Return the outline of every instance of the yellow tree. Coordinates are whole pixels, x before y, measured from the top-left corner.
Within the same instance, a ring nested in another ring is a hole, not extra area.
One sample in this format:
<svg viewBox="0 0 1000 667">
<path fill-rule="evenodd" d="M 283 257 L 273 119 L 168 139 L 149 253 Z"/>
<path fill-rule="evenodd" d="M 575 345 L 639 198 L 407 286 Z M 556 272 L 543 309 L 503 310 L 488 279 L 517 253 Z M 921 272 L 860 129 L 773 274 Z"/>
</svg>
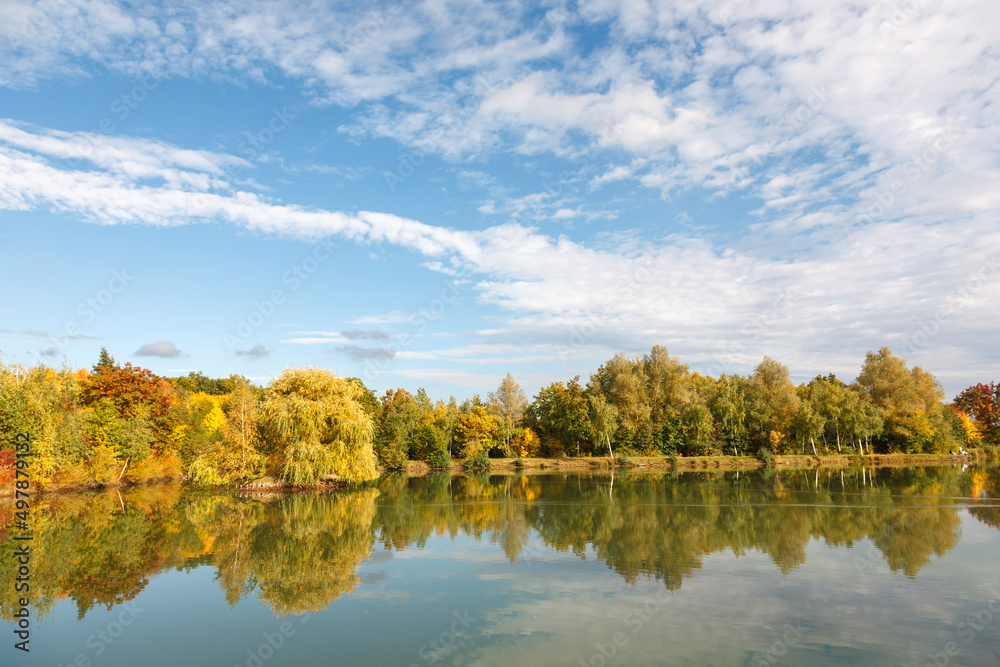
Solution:
<svg viewBox="0 0 1000 667">
<path fill-rule="evenodd" d="M 370 480 L 378 477 L 373 446 L 373 422 L 361 403 L 361 389 L 355 384 L 320 368 L 289 368 L 265 390 L 260 413 L 260 421 L 265 448 L 279 452 L 283 459 L 282 476 L 287 482 L 297 485 L 314 483 L 331 474 L 348 481 Z"/>
</svg>

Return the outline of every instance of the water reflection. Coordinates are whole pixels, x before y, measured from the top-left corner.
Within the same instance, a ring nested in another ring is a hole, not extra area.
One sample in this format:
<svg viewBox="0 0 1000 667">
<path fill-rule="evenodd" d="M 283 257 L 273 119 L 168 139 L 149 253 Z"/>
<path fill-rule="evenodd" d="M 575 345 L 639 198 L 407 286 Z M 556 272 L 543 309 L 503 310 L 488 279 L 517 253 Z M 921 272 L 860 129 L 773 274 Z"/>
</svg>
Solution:
<svg viewBox="0 0 1000 667">
<path fill-rule="evenodd" d="M 511 563 L 533 559 L 548 551 L 594 556 L 630 584 L 644 578 L 661 581 L 670 590 L 679 589 L 707 555 L 727 550 L 737 557 L 754 550 L 766 554 L 785 575 L 806 562 L 806 545 L 816 537 L 833 546 L 849 546 L 868 537 L 891 570 L 914 578 L 934 555 L 941 556 L 958 544 L 963 509 L 988 526 L 1000 527 L 1000 472 L 996 469 L 910 468 L 877 470 L 736 472 L 669 474 L 493 476 L 483 473 L 455 477 L 442 473 L 416 478 L 386 476 L 376 487 L 324 494 L 260 495 L 210 493 L 173 486 L 140 488 L 96 494 L 54 495 L 38 500 L 33 515 L 32 606 L 43 616 L 61 597 L 73 600 L 80 618 L 97 605 L 112 607 L 137 596 L 156 573 L 214 564 L 217 582 L 231 607 L 254 592 L 278 615 L 316 612 L 357 587 L 359 563 L 381 551 L 422 548 L 432 536 L 470 536 L 497 546 Z M 13 586 L 0 588 L 0 615 L 9 620 L 15 607 Z M 14 581 L 14 559 L 1 559 L 0 580 Z M 5 547 L 13 515 L 0 515 Z"/>
</svg>

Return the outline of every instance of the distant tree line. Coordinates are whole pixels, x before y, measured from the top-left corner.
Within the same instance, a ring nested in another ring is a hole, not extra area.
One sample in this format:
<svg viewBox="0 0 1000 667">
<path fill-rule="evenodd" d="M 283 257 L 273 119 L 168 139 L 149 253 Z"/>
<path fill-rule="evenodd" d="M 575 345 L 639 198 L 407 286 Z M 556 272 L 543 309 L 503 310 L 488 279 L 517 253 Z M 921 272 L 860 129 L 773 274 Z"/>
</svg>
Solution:
<svg viewBox="0 0 1000 667">
<path fill-rule="evenodd" d="M 766 356 L 749 376 L 725 375 L 715 378 L 694 372 L 659 345 L 642 357 L 615 356 L 600 366 L 583 386 L 579 377 L 542 387 L 530 402 L 510 373 L 488 397 L 433 402 L 424 390 L 391 389 L 379 398 L 357 378 L 341 378 L 321 368 L 290 369 L 262 388 L 237 375 L 215 380 L 196 372 L 180 378 L 162 378 L 145 369 L 117 362 L 104 350 L 90 371 L 0 364 L 0 479 L 13 476 L 15 433 L 30 431 L 34 444 L 33 475 L 39 484 L 82 486 L 186 477 L 203 484 L 223 484 L 271 475 L 290 484 L 309 485 L 328 477 L 357 482 L 377 477 L 379 467 L 398 470 L 414 459 L 445 468 L 454 458 L 489 462 L 489 457 L 534 457 L 642 455 L 693 456 L 727 455 L 768 457 L 794 453 L 822 454 L 947 453 L 971 448 L 994 454 L 1000 446 L 1000 390 L 995 383 L 970 386 L 946 406 L 940 382 L 919 367 L 910 368 L 887 348 L 867 354 L 858 376 L 849 384 L 829 374 L 795 386 L 786 367 Z"/>
</svg>

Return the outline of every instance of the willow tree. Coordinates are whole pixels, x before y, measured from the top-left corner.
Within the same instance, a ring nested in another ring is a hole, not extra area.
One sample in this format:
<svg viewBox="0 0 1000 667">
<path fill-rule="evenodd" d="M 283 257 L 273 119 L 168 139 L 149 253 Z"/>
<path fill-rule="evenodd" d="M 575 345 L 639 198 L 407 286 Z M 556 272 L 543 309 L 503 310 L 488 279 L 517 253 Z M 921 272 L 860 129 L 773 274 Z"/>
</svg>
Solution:
<svg viewBox="0 0 1000 667">
<path fill-rule="evenodd" d="M 362 403 L 362 392 L 357 384 L 341 378 L 326 370 L 315 368 L 289 368 L 265 390 L 260 412 L 260 422 L 267 449 L 279 451 L 283 456 L 282 476 L 289 484 L 313 484 L 322 477 L 333 474 L 347 481 L 373 480 L 377 475 L 375 455 L 373 449 L 373 422 Z"/>
</svg>

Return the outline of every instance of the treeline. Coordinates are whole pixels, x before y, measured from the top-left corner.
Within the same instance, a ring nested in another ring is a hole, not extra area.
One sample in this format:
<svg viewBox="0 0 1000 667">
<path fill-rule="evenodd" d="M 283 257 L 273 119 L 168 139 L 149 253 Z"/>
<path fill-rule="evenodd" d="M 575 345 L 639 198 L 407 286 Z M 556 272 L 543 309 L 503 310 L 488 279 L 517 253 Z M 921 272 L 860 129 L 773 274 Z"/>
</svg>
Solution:
<svg viewBox="0 0 1000 667">
<path fill-rule="evenodd" d="M 786 366 L 766 357 L 749 376 L 725 375 L 715 378 L 699 374 L 658 346 L 642 357 L 616 356 L 599 367 L 582 386 L 578 377 L 542 388 L 530 402 L 510 374 L 484 399 L 432 401 L 424 390 L 391 389 L 379 398 L 357 378 L 342 378 L 322 369 L 290 369 L 263 388 L 240 376 L 214 380 L 196 372 L 180 378 L 163 378 L 128 363 L 120 366 L 105 350 L 90 371 L 0 364 L 0 479 L 13 476 L 15 433 L 30 432 L 33 443 L 32 475 L 38 485 L 82 486 L 186 477 L 198 483 L 221 484 L 272 475 L 294 485 L 308 485 L 330 476 L 353 482 L 375 478 L 378 466 L 396 470 L 417 459 L 445 468 L 457 457 L 477 467 L 488 466 L 490 457 L 540 457 L 626 455 L 708 456 L 722 454 L 763 458 L 792 453 L 824 454 L 947 453 L 971 448 L 995 454 L 1000 443 L 1000 392 L 994 383 L 971 386 L 947 406 L 938 380 L 918 367 L 912 368 L 887 349 L 868 353 L 856 379 L 848 384 L 829 374 L 795 386 Z"/>
</svg>

